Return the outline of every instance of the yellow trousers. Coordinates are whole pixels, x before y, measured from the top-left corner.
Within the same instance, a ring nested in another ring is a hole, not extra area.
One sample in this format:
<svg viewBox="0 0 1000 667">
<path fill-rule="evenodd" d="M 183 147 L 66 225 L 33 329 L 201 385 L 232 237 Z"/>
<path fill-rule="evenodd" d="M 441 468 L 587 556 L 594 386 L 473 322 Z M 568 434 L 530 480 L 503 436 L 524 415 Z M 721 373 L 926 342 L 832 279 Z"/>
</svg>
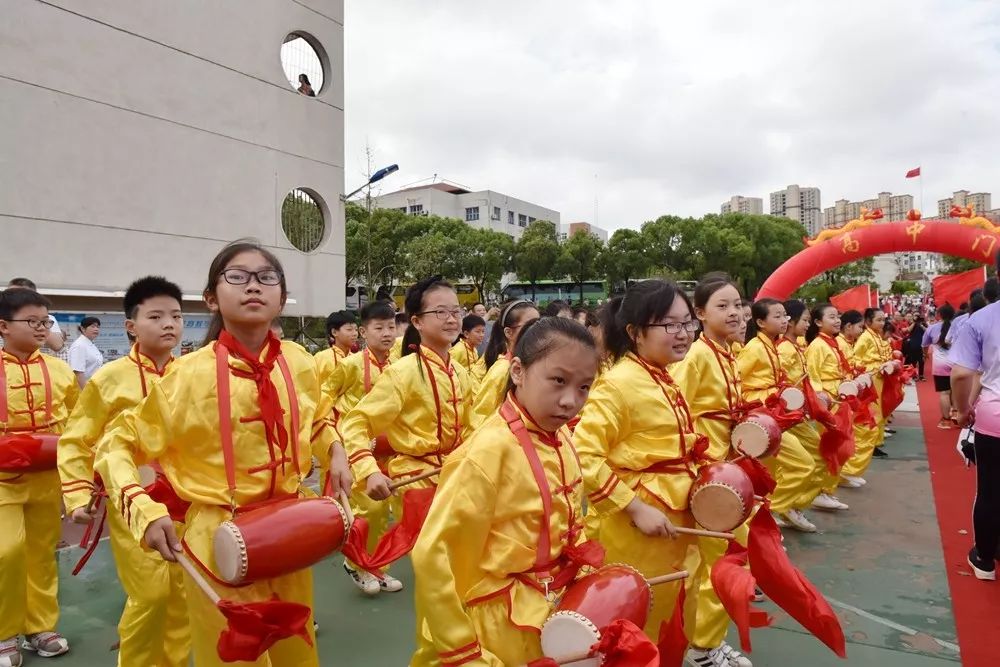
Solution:
<svg viewBox="0 0 1000 667">
<path fill-rule="evenodd" d="M 873 457 L 875 447 L 882 443 L 882 426 L 873 427 L 855 424 L 854 431 L 856 446 L 856 450 L 854 454 L 844 465 L 841 471 L 841 476 L 862 476 L 869 466 Z"/>
<path fill-rule="evenodd" d="M 215 605 L 197 585 L 191 577 L 185 573 L 184 580 L 187 609 L 190 622 L 192 651 L 195 667 L 222 667 L 235 666 L 276 667 L 320 667 L 311 617 L 305 624 L 312 645 L 307 644 L 300 636 L 277 641 L 267 652 L 254 662 L 224 662 L 219 658 L 216 646 L 221 632 L 226 628 L 227 622 Z M 236 602 L 256 602 L 270 600 L 275 593 L 284 601 L 302 604 L 312 608 L 312 570 L 307 568 L 293 573 L 237 588 L 223 586 L 215 582 L 210 584 L 222 598 Z M 215 529 L 231 515 L 227 509 L 213 506 L 195 505 L 188 511 L 184 542 L 204 565 L 217 574 L 212 543 Z M 288 547 L 294 549 L 294 543 Z"/>
<path fill-rule="evenodd" d="M 714 590 L 711 580 L 711 568 L 725 553 L 728 547 L 728 541 L 723 539 L 699 537 L 696 542 L 700 555 L 700 563 L 696 575 L 689 585 L 689 590 L 697 590 L 697 603 L 695 615 L 694 632 L 688 632 L 691 645 L 703 649 L 711 649 L 719 647 L 726 637 L 730 621 L 728 614 Z M 737 541 L 745 546 L 748 538 L 748 524 L 744 523 L 734 531 Z"/>
<path fill-rule="evenodd" d="M 398 521 L 401 510 L 401 495 L 395 495 L 384 501 L 377 501 L 370 498 L 363 490 L 355 489 L 352 494 L 350 500 L 353 513 L 357 517 L 366 519 L 369 526 L 367 548 L 370 554 L 388 528 L 393 517 Z M 390 566 L 386 566 L 380 571 L 388 572 Z M 349 565 L 357 569 L 355 564 L 349 561 Z"/>
<path fill-rule="evenodd" d="M 61 485 L 58 470 L 25 473 L 19 477 L 0 472 L 0 641 L 21 633 L 28 634 L 55 630 L 59 615 L 58 597 L 58 574 L 55 550 L 61 531 Z"/>
<path fill-rule="evenodd" d="M 109 510 L 110 544 L 120 581 L 127 597 L 118 628 L 120 643 L 118 658 L 118 667 L 188 667 L 191 639 L 184 589 L 183 571 L 179 565 L 165 562 L 157 553 L 143 549 L 135 540 L 121 516 L 112 506 Z"/>
<path fill-rule="evenodd" d="M 811 486 L 815 464 L 814 459 L 791 430 L 782 433 L 780 450 L 777 455 L 764 460 L 766 466 L 775 478 L 777 485 L 771 497 L 771 509 L 780 515 L 792 509 L 800 509 L 806 506 L 799 503 L 807 487 Z"/>
<path fill-rule="evenodd" d="M 832 489 L 836 486 L 836 478 L 828 473 L 825 460 L 820 454 L 820 433 L 817 429 L 818 425 L 813 422 L 803 422 L 792 428 L 788 432 L 795 436 L 806 452 L 812 458 L 813 466 L 809 478 L 801 487 L 799 497 L 792 506 L 793 508 L 802 509 L 810 506 L 817 496 L 827 488 Z"/>
</svg>

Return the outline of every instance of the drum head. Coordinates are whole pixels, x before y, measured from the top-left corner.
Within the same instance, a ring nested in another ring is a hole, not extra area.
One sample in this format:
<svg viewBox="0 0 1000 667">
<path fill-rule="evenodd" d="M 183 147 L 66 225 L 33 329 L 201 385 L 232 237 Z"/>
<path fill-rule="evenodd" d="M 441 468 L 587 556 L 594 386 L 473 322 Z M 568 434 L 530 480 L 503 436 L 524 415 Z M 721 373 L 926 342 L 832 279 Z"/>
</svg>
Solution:
<svg viewBox="0 0 1000 667">
<path fill-rule="evenodd" d="M 735 450 L 741 454 L 757 458 L 764 456 L 768 452 L 770 443 L 768 434 L 761 425 L 752 421 L 746 421 L 736 425 L 732 430 L 731 443 Z"/>
<path fill-rule="evenodd" d="M 846 381 L 839 384 L 838 390 L 841 396 L 857 396 L 859 392 L 858 385 L 854 382 L 850 381 Z"/>
<path fill-rule="evenodd" d="M 694 490 L 690 499 L 690 508 L 693 516 L 700 525 L 709 530 L 725 532 L 731 531 L 740 525 L 745 519 L 746 509 L 737 491 L 724 484 L 713 482 Z"/>
<path fill-rule="evenodd" d="M 600 634 L 597 627 L 581 614 L 570 611 L 562 611 L 552 614 L 541 629 L 541 643 L 542 651 L 545 656 L 559 661 L 563 657 L 587 651 L 594 644 L 600 640 Z M 600 667 L 603 659 L 600 655 L 583 660 L 565 663 L 565 666 L 578 667 Z"/>
<path fill-rule="evenodd" d="M 245 545 L 238 527 L 229 521 L 222 523 L 216 531 L 213 540 L 214 554 L 219 578 L 228 583 L 235 584 L 241 583 L 246 573 L 248 564 Z"/>
<path fill-rule="evenodd" d="M 798 387 L 789 387 L 782 391 L 781 396 L 788 410 L 793 411 L 802 409 L 805 405 L 805 395 Z"/>
</svg>

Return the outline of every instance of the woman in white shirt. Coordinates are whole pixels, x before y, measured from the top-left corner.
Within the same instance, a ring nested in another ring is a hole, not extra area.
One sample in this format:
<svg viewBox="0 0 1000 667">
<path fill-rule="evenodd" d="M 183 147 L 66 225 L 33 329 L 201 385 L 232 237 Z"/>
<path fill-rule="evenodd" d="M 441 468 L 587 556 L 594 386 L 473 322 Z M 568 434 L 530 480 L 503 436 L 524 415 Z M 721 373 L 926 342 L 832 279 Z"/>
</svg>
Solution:
<svg viewBox="0 0 1000 667">
<path fill-rule="evenodd" d="M 69 363 L 76 376 L 81 389 L 87 381 L 104 363 L 103 355 L 93 342 L 99 336 L 101 323 L 97 317 L 88 316 L 82 319 L 78 328 L 81 335 L 74 340 L 69 349 Z"/>
</svg>

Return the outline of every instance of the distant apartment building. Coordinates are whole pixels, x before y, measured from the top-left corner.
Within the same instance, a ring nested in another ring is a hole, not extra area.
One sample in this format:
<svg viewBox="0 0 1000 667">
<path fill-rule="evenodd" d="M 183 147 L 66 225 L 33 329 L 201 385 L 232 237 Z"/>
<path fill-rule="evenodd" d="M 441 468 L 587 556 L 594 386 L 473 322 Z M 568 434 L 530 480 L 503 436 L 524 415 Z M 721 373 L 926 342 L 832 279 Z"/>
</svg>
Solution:
<svg viewBox="0 0 1000 667">
<path fill-rule="evenodd" d="M 802 187 L 793 183 L 783 190 L 770 193 L 770 214 L 785 217 L 801 223 L 804 227 L 808 235 L 812 236 L 819 232 L 822 227 L 822 216 L 820 192 L 819 188 L 813 187 Z"/>
<path fill-rule="evenodd" d="M 762 198 L 737 195 L 730 198 L 730 200 L 722 203 L 720 209 L 722 214 L 730 213 L 763 214 L 763 202 Z"/>
<path fill-rule="evenodd" d="M 373 197 L 373 204 L 378 208 L 397 209 L 410 215 L 434 215 L 464 220 L 471 226 L 506 233 L 513 239 L 518 239 L 528 225 L 537 220 L 546 220 L 554 223 L 560 230 L 560 212 L 507 195 L 489 190 L 473 191 L 447 181 L 412 187 Z"/>
<path fill-rule="evenodd" d="M 977 213 L 985 215 L 995 213 L 992 209 L 991 202 L 991 194 L 986 192 L 975 193 L 971 193 L 967 190 L 960 190 L 954 192 L 952 196 L 938 201 L 938 217 L 942 219 L 949 219 L 952 206 L 960 206 L 962 207 L 971 205 Z"/>
<path fill-rule="evenodd" d="M 558 230 L 558 236 L 560 241 L 565 241 L 570 237 L 578 233 L 589 233 L 597 237 L 603 242 L 607 242 L 608 238 L 608 232 L 604 229 L 587 222 L 574 222 L 572 223 L 559 225 Z"/>
<path fill-rule="evenodd" d="M 889 192 L 881 192 L 875 197 L 870 199 L 852 202 L 845 199 L 837 200 L 833 206 L 823 210 L 823 228 L 839 227 L 860 216 L 862 207 L 870 210 L 881 209 L 883 213 L 882 221 L 891 221 L 904 220 L 907 214 L 914 206 L 913 195 L 905 194 L 894 195 Z"/>
</svg>

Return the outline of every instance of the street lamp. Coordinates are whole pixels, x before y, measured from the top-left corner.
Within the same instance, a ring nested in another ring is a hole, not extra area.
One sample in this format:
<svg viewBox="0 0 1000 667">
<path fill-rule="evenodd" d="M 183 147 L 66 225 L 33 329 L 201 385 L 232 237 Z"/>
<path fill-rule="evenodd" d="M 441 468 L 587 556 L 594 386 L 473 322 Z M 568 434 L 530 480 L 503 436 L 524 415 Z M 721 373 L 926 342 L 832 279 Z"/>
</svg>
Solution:
<svg viewBox="0 0 1000 667">
<path fill-rule="evenodd" d="M 396 172 L 399 168 L 398 164 L 393 164 L 378 170 L 371 175 L 366 183 L 350 193 L 341 197 L 341 201 L 346 201 L 359 192 L 372 184 L 381 180 L 390 174 Z"/>
<path fill-rule="evenodd" d="M 367 182 L 352 192 L 341 197 L 341 201 L 346 203 L 353 196 L 365 188 L 369 188 L 366 198 L 367 221 L 366 244 L 366 270 L 365 274 L 366 282 L 366 291 L 370 299 L 373 292 L 375 279 L 378 273 L 373 276 L 371 264 L 371 226 L 372 202 L 370 186 L 374 183 L 399 170 L 398 164 L 392 164 L 378 170 L 370 175 Z"/>
</svg>

